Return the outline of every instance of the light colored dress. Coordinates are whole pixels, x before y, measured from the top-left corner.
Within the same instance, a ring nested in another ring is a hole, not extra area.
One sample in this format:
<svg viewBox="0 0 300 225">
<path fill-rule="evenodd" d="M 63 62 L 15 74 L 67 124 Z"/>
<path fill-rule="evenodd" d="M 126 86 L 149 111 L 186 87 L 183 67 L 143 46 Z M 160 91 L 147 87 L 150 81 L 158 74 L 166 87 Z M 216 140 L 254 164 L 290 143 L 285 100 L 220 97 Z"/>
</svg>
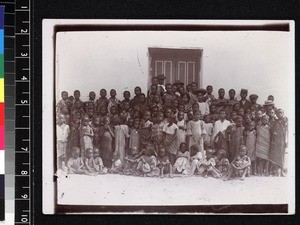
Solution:
<svg viewBox="0 0 300 225">
<path fill-rule="evenodd" d="M 129 138 L 130 136 L 128 133 L 128 126 L 126 125 L 116 125 L 115 128 L 115 154 L 117 154 L 119 159 L 121 160 L 122 164 L 123 165 L 124 165 L 125 151 L 126 138 Z"/>
<path fill-rule="evenodd" d="M 206 134 L 206 130 L 204 128 L 204 122 L 201 120 L 196 121 L 192 120 L 188 122 L 187 127 L 187 135 L 191 135 L 190 139 L 189 140 L 189 144 L 188 148 L 189 150 L 192 145 L 196 145 L 200 146 L 200 149 L 201 151 L 204 150 L 203 144 L 203 140 L 202 135 Z"/>
<path fill-rule="evenodd" d="M 213 123 L 204 123 L 204 128 L 206 131 L 206 133 L 204 137 L 204 142 L 206 142 L 206 141 L 211 144 L 212 139 L 210 138 L 212 138 L 213 130 Z"/>
<path fill-rule="evenodd" d="M 181 173 L 182 172 L 190 170 L 191 165 L 189 159 L 190 161 L 190 156 L 189 151 L 187 151 L 183 153 L 180 151 L 179 150 L 177 159 L 174 165 L 173 166 L 177 171 Z"/>
<path fill-rule="evenodd" d="M 178 129 L 177 132 L 177 138 L 178 146 L 179 148 L 180 144 L 184 142 L 185 144 L 186 142 L 186 133 L 187 125 L 186 127 L 186 122 L 183 118 L 183 120 L 177 122 Z"/>
<path fill-rule="evenodd" d="M 70 131 L 69 126 L 65 124 L 60 125 L 62 126 L 57 125 L 56 127 L 57 137 L 57 158 L 58 158 L 66 154 L 67 148 L 67 144 L 68 138 Z"/>
<path fill-rule="evenodd" d="M 140 149 L 140 135 L 138 130 L 136 129 L 132 129 L 130 133 L 129 148 L 130 149 L 134 148 L 135 146 L 139 151 Z"/>
<path fill-rule="evenodd" d="M 202 115 L 209 115 L 210 111 L 209 108 L 209 104 L 206 102 L 200 102 L 202 103 L 198 102 L 199 108 L 200 111 Z"/>
<path fill-rule="evenodd" d="M 82 126 L 80 131 L 81 141 L 80 140 L 81 148 L 81 157 L 83 157 L 85 156 L 85 152 L 87 148 L 93 149 L 93 138 L 90 136 L 85 134 L 95 135 L 94 134 L 92 127 L 89 125 L 85 125 L 87 126 Z"/>
</svg>

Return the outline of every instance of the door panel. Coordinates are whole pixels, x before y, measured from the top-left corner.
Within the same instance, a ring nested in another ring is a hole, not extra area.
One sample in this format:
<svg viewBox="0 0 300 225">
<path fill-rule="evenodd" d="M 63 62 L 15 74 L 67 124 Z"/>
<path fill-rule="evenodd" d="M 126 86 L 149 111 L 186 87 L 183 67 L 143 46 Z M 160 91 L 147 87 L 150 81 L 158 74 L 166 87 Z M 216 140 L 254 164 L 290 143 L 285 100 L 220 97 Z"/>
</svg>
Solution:
<svg viewBox="0 0 300 225">
<path fill-rule="evenodd" d="M 177 79 L 178 79 L 183 82 L 186 83 L 186 62 L 180 61 L 178 63 L 178 69 L 179 67 L 178 71 L 178 75 Z"/>
</svg>

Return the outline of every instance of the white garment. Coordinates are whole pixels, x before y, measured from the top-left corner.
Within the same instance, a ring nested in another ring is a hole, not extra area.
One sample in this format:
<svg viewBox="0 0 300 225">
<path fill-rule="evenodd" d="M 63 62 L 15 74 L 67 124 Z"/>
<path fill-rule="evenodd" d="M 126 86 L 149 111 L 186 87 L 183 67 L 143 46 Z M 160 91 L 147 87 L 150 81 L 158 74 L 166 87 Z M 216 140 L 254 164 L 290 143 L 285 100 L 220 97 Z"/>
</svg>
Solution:
<svg viewBox="0 0 300 225">
<path fill-rule="evenodd" d="M 202 103 L 198 102 L 199 108 L 200 111 L 202 115 L 208 115 L 210 112 L 209 108 L 209 104 L 206 102 L 200 102 Z"/>
<path fill-rule="evenodd" d="M 69 135 L 70 131 L 69 126 L 65 124 L 60 125 L 62 126 L 57 125 L 56 127 L 57 135 L 57 141 L 67 142 L 67 139 Z"/>
<path fill-rule="evenodd" d="M 213 141 L 214 137 L 218 134 L 218 132 L 222 131 L 221 132 L 227 129 L 228 126 L 231 125 L 230 121 L 229 121 L 225 119 L 222 123 L 221 120 L 217 120 L 214 125 L 212 139 Z"/>
</svg>

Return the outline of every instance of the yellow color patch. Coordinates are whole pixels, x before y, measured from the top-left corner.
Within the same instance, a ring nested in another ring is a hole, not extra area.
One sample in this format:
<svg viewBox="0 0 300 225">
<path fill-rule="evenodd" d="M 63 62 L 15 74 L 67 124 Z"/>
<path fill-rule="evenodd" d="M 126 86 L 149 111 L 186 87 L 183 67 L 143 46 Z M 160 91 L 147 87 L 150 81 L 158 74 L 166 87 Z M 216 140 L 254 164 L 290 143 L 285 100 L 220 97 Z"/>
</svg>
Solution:
<svg viewBox="0 0 300 225">
<path fill-rule="evenodd" d="M 0 101 L 1 103 L 4 102 L 4 78 L 0 78 Z"/>
</svg>

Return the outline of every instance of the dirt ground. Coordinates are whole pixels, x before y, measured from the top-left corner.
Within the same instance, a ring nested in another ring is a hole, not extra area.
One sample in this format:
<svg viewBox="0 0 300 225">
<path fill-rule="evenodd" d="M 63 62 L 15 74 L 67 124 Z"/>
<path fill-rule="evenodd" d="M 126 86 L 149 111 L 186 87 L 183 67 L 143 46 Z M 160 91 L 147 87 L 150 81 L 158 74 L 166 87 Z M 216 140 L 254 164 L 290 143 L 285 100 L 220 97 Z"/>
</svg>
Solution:
<svg viewBox="0 0 300 225">
<path fill-rule="evenodd" d="M 175 176 L 174 178 L 161 178 L 139 177 L 120 175 L 107 174 L 94 176 L 80 175 L 70 175 L 66 178 L 58 178 L 58 204 L 85 205 L 206 205 L 213 204 L 217 205 L 226 204 L 286 204 L 288 201 L 288 177 L 264 177 L 252 176 L 247 178 L 243 181 L 236 179 L 226 181 L 210 177 L 206 178 L 198 176 L 186 177 Z"/>
</svg>

